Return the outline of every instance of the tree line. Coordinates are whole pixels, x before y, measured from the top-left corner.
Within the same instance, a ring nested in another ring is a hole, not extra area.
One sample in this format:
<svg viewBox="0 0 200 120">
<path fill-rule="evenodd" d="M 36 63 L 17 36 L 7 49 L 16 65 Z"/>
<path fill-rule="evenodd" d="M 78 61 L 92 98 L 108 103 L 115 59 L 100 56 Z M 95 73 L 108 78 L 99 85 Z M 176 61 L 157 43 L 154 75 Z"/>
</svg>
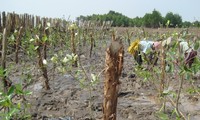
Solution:
<svg viewBox="0 0 200 120">
<path fill-rule="evenodd" d="M 82 15 L 76 18 L 77 21 L 81 20 L 86 21 L 102 21 L 100 22 L 107 21 L 113 21 L 113 22 L 112 26 L 115 27 L 135 27 L 133 26 L 140 27 L 156 28 L 161 27 L 185 27 L 183 28 L 192 27 L 200 27 L 200 21 L 193 21 L 195 22 L 185 21 L 183 23 L 182 17 L 178 14 L 174 14 L 173 12 L 169 12 L 163 17 L 160 12 L 154 9 L 151 13 L 147 13 L 142 17 L 138 17 L 138 16 L 134 18 L 130 18 L 122 14 L 111 10 L 106 14 L 101 15 L 99 14 L 95 14 L 87 16 L 84 16 Z"/>
</svg>

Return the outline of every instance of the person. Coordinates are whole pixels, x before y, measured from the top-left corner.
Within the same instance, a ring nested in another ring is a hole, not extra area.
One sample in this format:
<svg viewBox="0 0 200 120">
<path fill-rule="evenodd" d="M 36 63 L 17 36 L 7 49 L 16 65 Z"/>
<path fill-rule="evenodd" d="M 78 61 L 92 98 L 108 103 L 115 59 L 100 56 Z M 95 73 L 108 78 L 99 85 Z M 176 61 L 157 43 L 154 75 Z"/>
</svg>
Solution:
<svg viewBox="0 0 200 120">
<path fill-rule="evenodd" d="M 131 53 L 138 64 L 140 66 L 142 65 L 143 61 L 144 58 L 145 62 L 146 60 L 148 65 L 153 64 L 154 66 L 157 62 L 158 58 L 156 52 L 157 54 L 156 50 L 159 49 L 159 48 L 161 44 L 160 42 L 156 42 L 149 40 L 135 40 L 128 49 L 129 53 Z"/>
<path fill-rule="evenodd" d="M 186 65 L 190 66 L 188 67 L 191 68 L 195 58 L 197 56 L 197 52 L 198 51 L 194 50 L 193 46 L 191 47 L 190 48 L 188 43 L 189 42 L 187 42 L 183 40 L 179 40 L 180 53 L 184 55 L 184 61 L 185 65 Z"/>
</svg>

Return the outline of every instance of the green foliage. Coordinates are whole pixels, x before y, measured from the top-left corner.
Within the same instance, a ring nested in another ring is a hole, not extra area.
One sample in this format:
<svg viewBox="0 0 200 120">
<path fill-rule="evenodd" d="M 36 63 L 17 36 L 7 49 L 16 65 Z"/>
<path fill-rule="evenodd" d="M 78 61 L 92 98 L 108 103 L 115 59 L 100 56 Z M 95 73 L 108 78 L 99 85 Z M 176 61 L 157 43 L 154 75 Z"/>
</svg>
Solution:
<svg viewBox="0 0 200 120">
<path fill-rule="evenodd" d="M 184 28 L 187 28 L 193 25 L 191 24 L 193 23 L 186 21 L 185 20 L 182 24 L 183 29 Z"/>
<path fill-rule="evenodd" d="M 12 86 L 11 86 L 8 91 L 7 93 L 0 92 L 0 107 L 2 107 L 6 110 L 3 112 L 4 111 L 0 111 L 0 118 L 4 120 L 17 119 L 27 119 L 29 118 L 30 120 L 30 115 L 28 115 L 27 113 L 23 113 L 21 112 L 28 108 L 28 105 L 25 105 L 30 103 L 23 103 L 22 101 L 14 102 L 13 103 L 14 96 L 26 96 L 32 94 L 32 92 L 28 91 L 24 91 L 21 84 L 17 84 Z"/>
<path fill-rule="evenodd" d="M 194 46 L 194 50 L 198 50 L 200 45 L 200 41 L 199 40 L 195 42 Z"/>
<path fill-rule="evenodd" d="M 168 12 L 165 17 L 164 19 L 164 23 L 168 23 L 167 22 L 169 19 L 170 23 L 168 27 L 181 27 L 182 25 L 182 17 L 178 14 L 173 14 L 172 12 Z"/>
<path fill-rule="evenodd" d="M 198 27 L 199 29 L 200 25 L 200 21 L 197 21 L 197 20 L 193 22 L 192 25 L 194 27 Z"/>
<path fill-rule="evenodd" d="M 162 112 L 158 112 L 157 114 L 156 112 L 157 117 L 162 120 L 170 120 L 167 114 L 166 114 Z"/>
<path fill-rule="evenodd" d="M 120 26 L 127 27 L 135 27 L 133 26 L 139 27 L 143 27 L 141 26 L 153 28 L 164 27 L 182 27 L 186 28 L 191 27 L 200 27 L 200 22 L 198 21 L 196 21 L 192 23 L 188 21 L 182 21 L 182 17 L 178 14 L 175 14 L 171 12 L 168 12 L 165 17 L 162 17 L 161 13 L 158 11 L 154 9 L 152 12 L 153 13 L 147 13 L 142 17 L 138 17 L 138 16 L 134 18 L 130 18 L 122 14 L 111 10 L 106 14 L 100 15 L 98 14 L 94 14 L 89 16 L 85 16 L 81 15 L 82 16 L 77 17 L 77 21 L 81 20 L 86 21 L 102 21 L 100 22 L 107 21 L 113 21 L 113 22 L 112 26 L 114 27 L 118 26 L 119 28 Z M 170 23 L 169 22 L 171 23 L 167 25 L 166 23 Z"/>
<path fill-rule="evenodd" d="M 163 23 L 163 19 L 159 11 L 158 11 L 154 9 L 152 13 L 146 13 L 143 18 L 143 26 L 152 28 L 156 28 L 160 27 L 159 23 Z"/>
</svg>

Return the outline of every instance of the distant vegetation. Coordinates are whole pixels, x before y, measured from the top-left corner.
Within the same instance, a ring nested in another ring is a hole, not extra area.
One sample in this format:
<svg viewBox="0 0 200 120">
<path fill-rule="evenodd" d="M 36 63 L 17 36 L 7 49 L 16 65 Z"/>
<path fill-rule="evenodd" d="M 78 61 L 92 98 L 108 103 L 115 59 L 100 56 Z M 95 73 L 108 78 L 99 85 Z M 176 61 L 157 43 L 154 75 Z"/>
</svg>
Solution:
<svg viewBox="0 0 200 120">
<path fill-rule="evenodd" d="M 147 13 L 142 17 L 140 17 L 130 18 L 120 13 L 114 11 L 110 11 L 106 14 L 101 15 L 97 14 L 95 14 L 87 16 L 81 16 L 77 17 L 78 22 L 79 20 L 88 21 L 88 20 L 95 21 L 102 21 L 100 22 L 107 21 L 113 21 L 113 22 L 112 26 L 115 27 L 121 27 L 119 26 L 126 27 L 135 27 L 133 26 L 140 27 L 156 28 L 161 27 L 185 27 L 183 28 L 190 27 L 200 27 L 200 21 L 191 22 L 187 21 L 185 21 L 183 22 L 182 18 L 179 14 L 175 14 L 171 12 L 169 12 L 163 17 L 160 12 L 154 9 L 151 13 Z"/>
</svg>

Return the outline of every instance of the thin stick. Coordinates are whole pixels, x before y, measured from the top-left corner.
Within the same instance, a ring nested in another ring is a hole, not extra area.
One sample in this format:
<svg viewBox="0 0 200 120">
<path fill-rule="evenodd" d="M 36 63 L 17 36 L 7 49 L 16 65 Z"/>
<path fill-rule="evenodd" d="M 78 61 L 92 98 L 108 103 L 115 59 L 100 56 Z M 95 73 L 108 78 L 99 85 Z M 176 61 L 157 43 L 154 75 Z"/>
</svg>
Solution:
<svg viewBox="0 0 200 120">
<path fill-rule="evenodd" d="M 172 104 L 173 107 L 176 107 L 176 103 L 168 96 L 168 100 L 169 99 L 171 104 Z M 181 111 L 177 111 L 180 113 L 178 114 L 182 116 L 181 117 L 185 120 L 187 120 Z"/>
</svg>

